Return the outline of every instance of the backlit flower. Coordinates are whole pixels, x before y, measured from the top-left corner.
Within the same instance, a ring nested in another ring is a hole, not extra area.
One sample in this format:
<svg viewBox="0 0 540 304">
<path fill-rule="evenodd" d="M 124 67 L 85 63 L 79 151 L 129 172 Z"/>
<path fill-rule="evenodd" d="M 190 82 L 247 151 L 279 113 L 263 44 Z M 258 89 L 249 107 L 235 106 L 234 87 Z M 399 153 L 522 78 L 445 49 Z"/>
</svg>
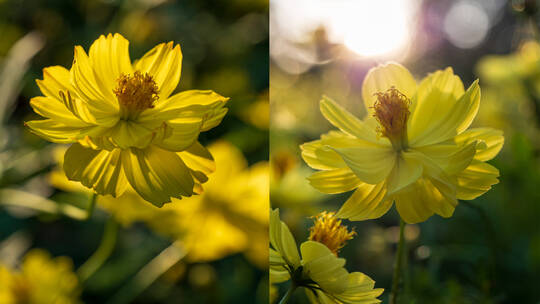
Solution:
<svg viewBox="0 0 540 304">
<path fill-rule="evenodd" d="M 37 82 L 44 96 L 32 98 L 31 105 L 35 112 L 47 119 L 30 121 L 26 123 L 32 132 L 52 142 L 72 144 L 65 154 L 64 171 L 70 180 L 78 181 L 102 195 L 120 196 L 129 184 L 141 197 L 157 206 L 161 206 L 173 197 L 179 198 L 193 195 L 207 179 L 206 175 L 213 171 L 213 166 L 202 167 L 198 160 L 202 158 L 211 160 L 207 150 L 197 141 L 199 133 L 210 129 L 218 125 L 228 110 L 223 107 L 227 99 L 211 91 L 188 90 L 171 96 L 180 79 L 182 59 L 180 47 L 172 42 L 159 44 L 138 60 L 131 62 L 128 50 L 128 41 L 118 34 L 98 38 L 92 45 L 88 55 L 80 45 L 75 47 L 73 64 L 70 71 L 58 65 L 43 69 L 44 79 Z"/>
<path fill-rule="evenodd" d="M 381 303 L 377 298 L 382 294 L 383 289 L 374 289 L 375 282 L 363 273 L 357 272 L 349 273 L 344 267 L 346 260 L 338 257 L 335 249 L 343 246 L 345 241 L 353 236 L 339 239 L 343 242 L 335 246 L 333 238 L 344 233 L 349 234 L 348 229 L 332 219 L 332 214 L 321 214 L 317 219 L 312 232 L 316 231 L 317 240 L 311 239 L 301 244 L 299 253 L 296 242 L 287 225 L 279 219 L 279 208 L 271 211 L 270 224 L 270 241 L 272 248 L 270 248 L 270 283 L 278 283 L 291 280 L 294 285 L 304 289 L 311 303 L 358 304 Z M 318 240 L 332 240 L 329 244 Z"/>
<path fill-rule="evenodd" d="M 59 257 L 52 259 L 48 253 L 42 250 L 36 249 L 31 251 L 25 256 L 20 269 L 11 269 L 0 264 L 0 303 L 7 304 L 69 304 L 80 303 L 79 299 L 80 291 L 77 277 L 73 271 L 73 266 L 71 260 L 66 257 Z"/>
<path fill-rule="evenodd" d="M 499 170 L 485 162 L 495 157 L 502 147 L 504 139 L 501 131 L 488 128 L 468 129 L 478 111 L 480 99 L 480 89 L 476 80 L 466 91 L 461 81 L 450 68 L 430 74 L 418 84 L 407 69 L 394 62 L 371 69 L 364 80 L 362 94 L 368 114 L 364 120 L 360 120 L 325 96 L 320 104 L 321 111 L 327 120 L 340 130 L 321 135 L 321 139 L 302 145 L 302 157 L 311 168 L 322 170 L 308 177 L 312 186 L 324 193 L 338 193 L 356 190 L 341 208 L 336 216 L 353 220 L 363 220 L 377 218 L 386 213 L 394 202 L 401 217 L 408 223 L 422 222 L 435 213 L 445 217 L 452 215 L 459 199 L 470 200 L 482 195 L 498 182 Z"/>
</svg>

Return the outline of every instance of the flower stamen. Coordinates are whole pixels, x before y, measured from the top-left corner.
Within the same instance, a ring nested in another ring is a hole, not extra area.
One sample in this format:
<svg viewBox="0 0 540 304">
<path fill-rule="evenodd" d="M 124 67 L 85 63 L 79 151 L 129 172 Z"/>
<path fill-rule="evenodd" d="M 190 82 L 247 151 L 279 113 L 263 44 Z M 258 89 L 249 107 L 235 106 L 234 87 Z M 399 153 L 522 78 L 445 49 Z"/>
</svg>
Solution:
<svg viewBox="0 0 540 304">
<path fill-rule="evenodd" d="M 347 226 L 341 225 L 341 220 L 335 217 L 335 213 L 323 211 L 323 212 L 316 216 L 314 224 L 310 229 L 309 240 L 319 242 L 325 245 L 337 256 L 340 249 L 344 247 L 347 241 L 352 239 L 357 233 L 353 230 L 349 231 Z"/>
<path fill-rule="evenodd" d="M 381 92 L 375 93 L 377 100 L 373 106 L 374 112 L 374 116 L 379 123 L 378 132 L 381 136 L 386 137 L 391 141 L 393 146 L 398 150 L 406 149 L 407 143 L 407 136 L 406 132 L 407 126 L 407 121 L 410 114 L 409 108 L 410 104 L 410 100 L 403 94 L 393 87 L 392 87 L 383 93 Z"/>
<path fill-rule="evenodd" d="M 135 118 L 137 117 L 139 113 L 148 108 L 153 108 L 155 102 L 158 98 L 158 87 L 152 76 L 147 73 L 143 74 L 139 71 L 135 71 L 133 75 L 128 75 L 124 74 L 119 77 L 117 81 L 117 86 L 113 91 L 115 95 L 116 95 L 120 105 L 122 117 L 126 119 Z"/>
</svg>

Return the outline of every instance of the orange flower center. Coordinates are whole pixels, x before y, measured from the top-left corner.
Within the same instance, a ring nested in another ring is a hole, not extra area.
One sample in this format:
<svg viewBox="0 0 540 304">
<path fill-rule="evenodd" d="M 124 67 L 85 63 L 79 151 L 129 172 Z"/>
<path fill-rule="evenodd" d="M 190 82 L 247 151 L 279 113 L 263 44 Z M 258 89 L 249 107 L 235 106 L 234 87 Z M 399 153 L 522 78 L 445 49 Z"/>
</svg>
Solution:
<svg viewBox="0 0 540 304">
<path fill-rule="evenodd" d="M 340 249 L 344 247 L 347 241 L 352 239 L 356 234 L 355 230 L 349 231 L 347 226 L 341 225 L 341 220 L 335 217 L 333 212 L 328 213 L 325 211 L 316 216 L 314 225 L 310 229 L 309 240 L 319 242 L 325 245 L 337 256 Z"/>
<path fill-rule="evenodd" d="M 115 95 L 116 95 L 120 105 L 122 117 L 125 119 L 132 119 L 137 117 L 139 113 L 148 108 L 153 108 L 155 102 L 158 98 L 158 87 L 152 76 L 147 73 L 143 74 L 137 70 L 133 75 L 121 75 L 117 80 L 117 86 L 113 91 Z"/>
<path fill-rule="evenodd" d="M 409 108 L 410 104 L 410 100 L 403 94 L 393 87 L 392 87 L 382 94 L 382 92 L 376 93 L 377 99 L 373 107 L 374 111 L 374 116 L 379 123 L 378 131 L 381 136 L 386 137 L 391 141 L 393 146 L 398 150 L 406 149 L 407 143 L 407 136 L 406 132 L 407 128 L 407 121 L 410 114 Z"/>
</svg>

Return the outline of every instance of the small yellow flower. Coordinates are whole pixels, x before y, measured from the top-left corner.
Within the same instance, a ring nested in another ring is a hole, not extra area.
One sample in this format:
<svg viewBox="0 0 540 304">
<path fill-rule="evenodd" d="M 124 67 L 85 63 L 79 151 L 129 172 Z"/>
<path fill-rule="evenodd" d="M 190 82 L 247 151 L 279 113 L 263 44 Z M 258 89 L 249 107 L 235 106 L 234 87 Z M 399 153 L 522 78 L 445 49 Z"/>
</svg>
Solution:
<svg viewBox="0 0 540 304">
<path fill-rule="evenodd" d="M 300 244 L 300 254 L 298 251 L 296 242 L 288 227 L 280 220 L 278 208 L 271 212 L 270 221 L 270 242 L 273 248 L 270 248 L 270 283 L 278 283 L 290 280 L 297 286 L 305 289 L 306 294 L 312 303 L 339 304 L 358 304 L 381 303 L 377 298 L 382 294 L 383 289 L 374 289 L 375 282 L 363 273 L 357 272 L 350 273 L 343 267 L 346 261 L 321 242 L 309 240 Z M 320 237 L 327 240 L 336 235 L 345 232 L 350 235 L 347 229 L 333 220 L 329 214 L 324 214 L 318 218 L 314 228 Z"/>
<path fill-rule="evenodd" d="M 10 269 L 0 264 L 0 303 L 7 304 L 33 304 L 80 303 L 79 299 L 80 291 L 77 277 L 72 269 L 73 267 L 71 260 L 66 257 L 59 257 L 52 259 L 48 253 L 42 250 L 36 249 L 31 251 L 25 256 L 20 269 Z"/>
<path fill-rule="evenodd" d="M 117 221 L 126 226 L 136 222 L 142 222 L 158 233 L 179 241 L 188 250 L 187 261 L 200 262 L 216 260 L 231 254 L 243 252 L 252 262 L 262 267 L 268 267 L 268 253 L 269 169 L 267 162 L 257 163 L 249 167 L 241 152 L 231 144 L 224 141 L 220 141 L 209 145 L 208 149 L 214 156 L 217 168 L 211 179 L 205 184 L 205 191 L 199 195 L 184 199 L 182 204 L 168 204 L 160 208 L 146 203 L 131 189 L 126 190 L 120 197 L 103 196 L 97 197 L 97 206 L 112 214 Z M 59 167 L 50 174 L 49 179 L 52 185 L 60 189 L 71 192 L 89 191 L 77 183 L 67 180 Z M 61 165 L 62 148 L 56 151 L 57 160 Z"/>
<path fill-rule="evenodd" d="M 502 147 L 504 140 L 501 131 L 488 128 L 468 129 L 478 111 L 480 99 L 480 89 L 476 80 L 466 91 L 460 79 L 450 68 L 430 74 L 418 84 L 406 68 L 396 63 L 391 63 L 371 69 L 364 80 L 362 96 L 369 115 L 364 120 L 360 120 L 325 96 L 320 103 L 321 112 L 327 120 L 341 130 L 322 135 L 321 139 L 301 145 L 302 157 L 311 168 L 322 170 L 308 177 L 312 186 L 324 193 L 339 193 L 356 190 L 341 208 L 336 216 L 353 220 L 363 220 L 377 218 L 386 213 L 394 202 L 402 219 L 408 223 L 422 222 L 435 213 L 445 217 L 452 215 L 459 199 L 470 200 L 482 195 L 498 182 L 499 170 L 485 162 L 495 157 Z"/>
<path fill-rule="evenodd" d="M 129 42 L 119 34 L 110 35 L 98 38 L 92 45 L 88 55 L 80 45 L 75 47 L 73 64 L 70 71 L 58 65 L 43 69 L 44 79 L 36 81 L 44 96 L 34 97 L 30 103 L 35 112 L 47 119 L 26 122 L 32 132 L 52 142 L 72 144 L 65 154 L 64 171 L 70 180 L 78 181 L 102 195 L 120 196 L 129 185 L 142 197 L 158 207 L 174 198 L 190 197 L 213 170 L 213 166 L 201 166 L 198 160 L 213 161 L 208 152 L 197 140 L 199 133 L 211 129 L 219 124 L 228 110 L 222 107 L 228 99 L 211 91 L 188 90 L 171 96 L 180 79 L 182 55 L 179 45 L 174 46 L 172 42 L 159 44 L 138 60 L 132 63 L 128 51 Z"/>
</svg>

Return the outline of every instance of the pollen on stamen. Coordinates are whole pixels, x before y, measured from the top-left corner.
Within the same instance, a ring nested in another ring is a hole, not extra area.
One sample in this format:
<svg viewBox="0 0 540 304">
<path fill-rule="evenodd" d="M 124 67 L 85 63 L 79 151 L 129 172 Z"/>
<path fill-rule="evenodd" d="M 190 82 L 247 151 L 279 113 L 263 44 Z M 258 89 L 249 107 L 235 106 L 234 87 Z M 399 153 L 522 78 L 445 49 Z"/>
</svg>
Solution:
<svg viewBox="0 0 540 304">
<path fill-rule="evenodd" d="M 377 97 L 377 101 L 375 102 L 373 107 L 374 111 L 374 116 L 379 123 L 378 131 L 380 135 L 388 138 L 393 141 L 395 141 L 405 136 L 407 120 L 410 114 L 409 105 L 410 107 L 410 100 L 405 95 L 398 91 L 395 87 L 392 87 L 385 92 L 380 92 L 373 94 Z"/>
<path fill-rule="evenodd" d="M 314 225 L 310 229 L 309 240 L 319 242 L 325 245 L 337 256 L 339 250 L 345 246 L 346 242 L 352 239 L 357 233 L 353 230 L 349 231 L 347 226 L 341 225 L 341 220 L 335 217 L 335 212 L 328 212 L 324 211 L 315 217 Z"/>
<path fill-rule="evenodd" d="M 122 107 L 129 112 L 134 113 L 139 112 L 145 109 L 151 108 L 154 106 L 154 102 L 158 99 L 158 87 L 152 76 L 147 73 L 143 74 L 137 70 L 133 75 L 128 75 L 124 74 L 119 77 L 117 81 L 117 86 L 113 91 Z"/>
</svg>

